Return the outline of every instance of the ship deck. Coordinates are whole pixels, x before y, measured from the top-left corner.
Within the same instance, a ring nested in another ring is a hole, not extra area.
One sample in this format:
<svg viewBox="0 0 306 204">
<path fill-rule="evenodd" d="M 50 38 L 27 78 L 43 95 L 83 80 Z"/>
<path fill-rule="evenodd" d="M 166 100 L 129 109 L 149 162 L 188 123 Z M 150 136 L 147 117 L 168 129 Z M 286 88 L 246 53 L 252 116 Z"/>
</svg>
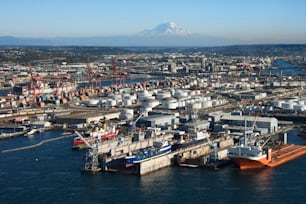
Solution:
<svg viewBox="0 0 306 204">
<path fill-rule="evenodd" d="M 292 145 L 287 145 L 279 149 L 273 151 L 272 154 L 272 160 L 271 162 L 267 164 L 267 166 L 272 167 L 274 167 L 280 165 L 303 155 L 306 154 L 306 146 L 303 146 L 291 144 Z"/>
</svg>

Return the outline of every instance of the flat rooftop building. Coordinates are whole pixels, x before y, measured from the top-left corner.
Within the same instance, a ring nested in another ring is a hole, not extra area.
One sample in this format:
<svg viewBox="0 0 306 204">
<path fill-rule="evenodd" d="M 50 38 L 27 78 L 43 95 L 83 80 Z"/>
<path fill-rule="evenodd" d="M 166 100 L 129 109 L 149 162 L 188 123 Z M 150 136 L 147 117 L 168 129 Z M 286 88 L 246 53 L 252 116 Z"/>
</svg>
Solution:
<svg viewBox="0 0 306 204">
<path fill-rule="evenodd" d="M 89 112 L 74 112 L 68 115 L 60 116 L 56 118 L 56 122 L 58 123 L 65 124 L 63 123 L 70 124 L 79 124 L 83 123 L 84 124 L 88 124 L 92 122 L 97 122 L 101 120 L 119 119 L 120 113 L 120 111 L 114 112 L 104 112 L 106 113 L 100 112 L 95 112 L 91 111 Z"/>
<path fill-rule="evenodd" d="M 221 120 L 223 123 L 235 126 L 242 126 L 244 127 L 246 123 L 247 128 L 248 127 L 252 127 L 254 126 L 260 128 L 267 128 L 269 132 L 269 133 L 273 133 L 277 131 L 278 129 L 278 121 L 276 118 L 272 117 L 259 117 L 249 116 L 229 115 L 225 115 L 223 116 L 222 116 Z"/>
</svg>

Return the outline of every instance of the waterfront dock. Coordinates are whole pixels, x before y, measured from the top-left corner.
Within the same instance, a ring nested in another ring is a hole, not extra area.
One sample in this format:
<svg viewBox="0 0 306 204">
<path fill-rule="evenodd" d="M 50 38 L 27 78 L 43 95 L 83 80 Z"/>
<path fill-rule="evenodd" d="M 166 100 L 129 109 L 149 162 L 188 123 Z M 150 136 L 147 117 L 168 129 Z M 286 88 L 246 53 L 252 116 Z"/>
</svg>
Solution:
<svg viewBox="0 0 306 204">
<path fill-rule="evenodd" d="M 123 167 L 124 158 L 127 154 L 121 156 L 117 155 L 117 157 L 101 157 L 100 162 L 102 165 L 102 169 L 106 171 L 118 172 L 125 173 L 131 173 L 142 176 L 166 167 L 177 164 L 192 165 L 188 162 L 184 163 L 185 161 L 190 160 L 195 160 L 207 155 L 213 152 L 211 145 L 208 141 L 204 141 L 190 146 L 180 148 L 169 153 L 164 155 L 159 156 L 159 155 L 152 157 L 138 164 L 131 168 L 127 168 Z M 218 152 L 223 150 L 227 147 L 233 146 L 233 139 L 229 137 L 213 141 L 219 143 L 220 148 Z"/>
<path fill-rule="evenodd" d="M 201 167 L 207 167 L 218 168 L 232 163 L 227 156 L 227 148 L 228 148 L 234 145 L 234 141 L 232 137 L 228 136 L 226 137 L 216 139 L 210 142 L 206 141 L 177 149 L 168 154 L 155 156 L 141 162 L 132 167 L 125 168 L 124 163 L 124 158 L 127 154 L 119 154 L 119 152 L 125 152 L 126 147 L 122 148 L 118 151 L 113 151 L 113 156 L 107 156 L 105 155 L 99 158 L 102 168 L 102 170 L 107 171 L 130 174 L 135 174 L 141 176 L 173 165 L 177 165 L 183 167 L 190 167 L 194 168 Z M 291 144 L 272 152 L 272 162 L 266 166 L 272 167 L 277 166 L 295 158 L 304 155 L 306 152 L 306 147 Z M 293 129 L 293 125 L 288 127 L 279 129 L 278 131 L 266 135 L 262 138 L 266 140 L 278 137 Z M 212 143 L 217 144 L 217 148 L 212 147 Z M 134 148 L 141 148 L 138 143 Z M 286 143 L 286 136 L 283 136 L 282 138 Z M 148 144 L 149 140 L 145 142 Z"/>
<path fill-rule="evenodd" d="M 17 131 L 19 132 L 9 133 L 2 133 L 0 136 L 0 141 L 2 139 L 6 139 L 19 136 L 22 136 L 26 134 L 26 131 Z"/>
</svg>

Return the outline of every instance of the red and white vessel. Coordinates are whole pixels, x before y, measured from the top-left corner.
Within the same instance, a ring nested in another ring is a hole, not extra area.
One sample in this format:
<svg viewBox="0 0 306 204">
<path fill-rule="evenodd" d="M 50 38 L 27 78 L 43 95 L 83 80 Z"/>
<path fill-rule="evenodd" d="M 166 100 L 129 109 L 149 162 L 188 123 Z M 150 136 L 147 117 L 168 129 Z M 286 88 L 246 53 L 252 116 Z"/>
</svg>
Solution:
<svg viewBox="0 0 306 204">
<path fill-rule="evenodd" d="M 93 131 L 86 132 L 85 135 L 84 139 L 90 144 L 94 143 L 97 138 L 100 141 L 110 139 L 117 136 L 119 132 L 119 129 L 116 129 L 116 126 L 112 125 L 108 127 L 107 128 L 105 124 L 104 128 L 95 128 L 95 130 Z M 81 137 L 78 136 L 74 138 L 73 144 L 73 148 L 80 149 L 85 147 L 85 144 Z"/>
<path fill-rule="evenodd" d="M 263 150 L 260 145 L 254 145 L 250 146 L 246 145 L 248 146 L 235 146 L 231 148 L 228 149 L 228 157 L 233 160 L 234 163 L 241 169 L 247 169 L 260 168 L 268 165 L 271 161 L 271 149 Z"/>
<path fill-rule="evenodd" d="M 306 154 L 306 146 L 302 145 L 287 144 L 279 145 L 272 145 L 268 147 L 264 148 L 269 139 L 267 139 L 263 144 L 259 144 L 253 137 L 251 140 L 247 140 L 247 137 L 245 137 L 245 144 L 237 146 L 232 147 L 228 149 L 228 156 L 241 170 L 268 167 L 274 167 L 280 165 L 305 154 Z"/>
</svg>

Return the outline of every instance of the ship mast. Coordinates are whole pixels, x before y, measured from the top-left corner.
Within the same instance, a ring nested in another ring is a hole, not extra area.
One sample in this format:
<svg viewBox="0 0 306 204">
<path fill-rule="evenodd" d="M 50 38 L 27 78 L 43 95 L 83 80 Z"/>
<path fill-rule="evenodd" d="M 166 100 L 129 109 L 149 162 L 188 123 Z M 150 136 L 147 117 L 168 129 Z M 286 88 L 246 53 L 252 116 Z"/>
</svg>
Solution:
<svg viewBox="0 0 306 204">
<path fill-rule="evenodd" d="M 247 135 L 246 137 L 247 131 L 247 123 L 246 118 L 245 116 L 245 120 L 244 123 L 245 121 L 244 132 L 244 146 L 247 146 L 246 142 L 247 143 L 246 141 L 247 137 Z"/>
</svg>

